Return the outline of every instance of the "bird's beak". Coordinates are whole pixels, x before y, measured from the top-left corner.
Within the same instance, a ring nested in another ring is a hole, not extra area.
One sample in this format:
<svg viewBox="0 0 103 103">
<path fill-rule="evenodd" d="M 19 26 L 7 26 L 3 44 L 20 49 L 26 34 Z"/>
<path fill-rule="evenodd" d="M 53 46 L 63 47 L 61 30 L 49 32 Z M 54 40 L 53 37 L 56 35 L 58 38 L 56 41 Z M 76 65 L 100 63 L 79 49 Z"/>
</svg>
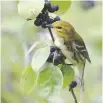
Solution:
<svg viewBox="0 0 103 103">
<path fill-rule="evenodd" d="M 47 24 L 46 26 L 50 28 L 54 28 L 52 24 Z"/>
</svg>

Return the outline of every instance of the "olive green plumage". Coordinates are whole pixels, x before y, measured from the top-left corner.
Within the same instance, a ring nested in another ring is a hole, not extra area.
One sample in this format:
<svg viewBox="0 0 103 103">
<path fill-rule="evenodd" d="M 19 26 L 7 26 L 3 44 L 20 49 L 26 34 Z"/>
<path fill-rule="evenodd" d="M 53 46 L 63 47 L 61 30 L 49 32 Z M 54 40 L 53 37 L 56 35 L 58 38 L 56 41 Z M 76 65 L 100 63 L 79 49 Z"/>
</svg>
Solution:
<svg viewBox="0 0 103 103">
<path fill-rule="evenodd" d="M 64 42 L 64 44 L 68 49 L 70 51 L 74 53 L 74 56 L 76 52 L 79 56 L 79 58 L 78 57 L 74 57 L 75 60 L 78 61 L 80 61 L 78 59 L 81 59 L 82 60 L 81 54 L 84 58 L 85 59 L 87 59 L 90 63 L 91 61 L 89 57 L 88 52 L 86 48 L 85 44 L 83 40 L 78 33 L 77 33 L 72 25 L 65 21 L 58 21 L 53 23 L 53 28 L 54 28 L 56 33 L 58 36 L 59 37 L 63 38 Z"/>
<path fill-rule="evenodd" d="M 55 40 L 54 44 L 60 49 L 61 49 L 61 51 L 67 59 L 68 61 L 69 59 L 70 64 L 73 64 L 72 67 L 74 69 L 75 73 L 75 79 L 78 85 L 78 86 L 82 87 L 80 89 L 80 101 L 84 100 L 83 99 L 84 89 L 84 71 L 86 60 L 88 60 L 91 64 L 91 61 L 89 57 L 89 55 L 84 42 L 80 35 L 78 34 L 72 25 L 65 21 L 59 20 L 61 21 L 57 21 L 52 24 L 54 32 L 55 32 L 56 36 L 55 35 Z"/>
</svg>

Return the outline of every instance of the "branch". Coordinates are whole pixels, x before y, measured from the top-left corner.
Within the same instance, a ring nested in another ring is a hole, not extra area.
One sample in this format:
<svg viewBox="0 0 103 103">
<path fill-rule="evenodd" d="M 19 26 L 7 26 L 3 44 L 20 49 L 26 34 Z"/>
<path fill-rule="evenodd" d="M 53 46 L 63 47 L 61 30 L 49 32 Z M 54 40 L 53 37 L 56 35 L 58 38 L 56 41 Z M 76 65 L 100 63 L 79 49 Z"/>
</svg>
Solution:
<svg viewBox="0 0 103 103">
<path fill-rule="evenodd" d="M 52 29 L 48 27 L 49 32 L 53 42 L 54 44 L 55 38 L 54 40 L 53 34 L 51 30 Z"/>
<path fill-rule="evenodd" d="M 77 86 L 77 82 L 76 81 L 72 81 L 70 85 L 69 86 L 69 92 L 70 90 L 73 97 L 75 103 L 78 103 L 77 100 L 76 96 L 73 89 L 74 88 Z"/>
<path fill-rule="evenodd" d="M 45 0 L 45 2 L 48 2 L 48 0 Z"/>
<path fill-rule="evenodd" d="M 51 30 L 52 29 L 48 27 L 49 32 L 53 42 L 54 44 L 55 38 L 54 40 L 53 34 Z M 47 0 L 45 0 L 45 3 L 49 1 Z M 48 16 L 48 11 L 47 14 Z"/>
<path fill-rule="evenodd" d="M 73 90 L 72 88 L 71 90 L 70 90 L 73 97 L 75 103 L 79 103 L 77 101 L 77 99 Z"/>
</svg>

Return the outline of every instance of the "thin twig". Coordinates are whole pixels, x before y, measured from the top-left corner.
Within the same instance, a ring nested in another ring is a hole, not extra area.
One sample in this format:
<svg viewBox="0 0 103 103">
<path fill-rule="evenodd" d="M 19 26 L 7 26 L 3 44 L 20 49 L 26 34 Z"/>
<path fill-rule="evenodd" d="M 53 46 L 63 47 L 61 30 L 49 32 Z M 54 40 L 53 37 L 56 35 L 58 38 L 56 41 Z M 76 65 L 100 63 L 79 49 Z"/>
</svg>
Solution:
<svg viewBox="0 0 103 103">
<path fill-rule="evenodd" d="M 53 34 L 50 27 L 48 27 L 49 32 L 53 42 L 54 44 L 55 38 L 54 40 Z M 45 3 L 49 1 L 47 0 L 45 0 Z M 47 17 L 49 15 L 47 10 Z"/>
<path fill-rule="evenodd" d="M 75 103 L 78 103 L 76 97 L 72 88 L 71 87 L 71 92 L 74 99 Z M 55 38 L 54 40 L 53 34 L 51 30 L 52 29 L 48 27 L 49 32 L 51 36 L 51 37 L 54 44 Z M 45 0 L 45 2 L 48 2 L 48 0 Z"/>
<path fill-rule="evenodd" d="M 52 34 L 51 28 L 48 27 L 49 32 L 51 36 L 53 43 L 55 40 L 53 36 L 53 32 Z"/>
<path fill-rule="evenodd" d="M 48 0 L 45 0 L 45 2 L 48 2 Z"/>
<path fill-rule="evenodd" d="M 79 103 L 77 101 L 77 99 L 74 92 L 72 88 L 70 89 L 72 90 L 70 90 L 73 97 L 75 103 Z"/>
</svg>

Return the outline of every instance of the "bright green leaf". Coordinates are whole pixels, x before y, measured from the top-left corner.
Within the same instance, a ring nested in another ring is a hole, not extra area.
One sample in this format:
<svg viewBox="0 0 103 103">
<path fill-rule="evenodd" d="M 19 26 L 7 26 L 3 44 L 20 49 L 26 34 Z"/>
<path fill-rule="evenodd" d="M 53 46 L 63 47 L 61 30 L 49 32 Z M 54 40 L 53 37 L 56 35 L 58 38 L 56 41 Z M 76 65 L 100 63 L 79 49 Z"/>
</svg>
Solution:
<svg viewBox="0 0 103 103">
<path fill-rule="evenodd" d="M 65 65 L 63 69 L 64 80 L 63 81 L 63 88 L 67 87 L 73 80 L 74 78 L 74 71 L 70 66 L 66 65 Z"/>
<path fill-rule="evenodd" d="M 47 46 L 47 44 L 41 41 L 38 41 L 34 43 L 30 48 L 27 53 L 28 56 L 37 46 L 42 45 L 42 47 Z"/>
<path fill-rule="evenodd" d="M 25 0 L 25 2 L 22 0 L 20 0 L 18 4 L 18 11 L 19 15 L 20 15 L 26 19 L 36 19 L 37 16 L 41 11 L 44 5 L 44 0 L 38 0 L 40 1 L 36 0 Z"/>
<path fill-rule="evenodd" d="M 15 14 L 16 15 L 6 16 L 3 18 L 2 19 L 2 26 L 1 24 L 2 29 L 5 29 L 14 33 L 14 32 L 16 32 L 21 29 L 19 28 L 22 28 L 24 23 L 25 23 L 25 20 L 21 17 L 19 15 Z M 14 35 L 15 35 L 16 34 L 14 34 Z"/>
<path fill-rule="evenodd" d="M 37 82 L 37 78 L 38 78 L 37 74 L 33 71 L 31 66 L 28 66 L 23 72 L 21 78 L 20 83 L 23 89 L 24 93 L 30 93 L 35 87 Z"/>
<path fill-rule="evenodd" d="M 63 82 L 63 76 L 60 69 L 57 67 L 53 65 L 50 66 L 49 64 L 49 67 L 45 69 L 41 72 L 40 73 L 39 75 L 37 88 L 36 92 L 40 97 L 45 99 L 49 99 L 49 98 L 54 96 L 57 95 L 62 88 Z"/>
<path fill-rule="evenodd" d="M 39 72 L 37 71 L 41 70 L 42 65 L 43 66 L 47 59 L 50 53 L 50 47 L 49 46 L 47 47 L 38 49 L 34 54 L 32 59 L 32 63 L 31 64 L 34 71 Z"/>
<path fill-rule="evenodd" d="M 70 7 L 71 5 L 71 0 L 64 0 L 66 1 L 58 0 L 51 0 L 52 5 L 53 4 L 57 4 L 59 6 L 59 10 L 56 12 L 54 13 L 61 14 L 63 15 Z M 65 5 L 65 6 L 64 7 L 64 5 Z"/>
</svg>

